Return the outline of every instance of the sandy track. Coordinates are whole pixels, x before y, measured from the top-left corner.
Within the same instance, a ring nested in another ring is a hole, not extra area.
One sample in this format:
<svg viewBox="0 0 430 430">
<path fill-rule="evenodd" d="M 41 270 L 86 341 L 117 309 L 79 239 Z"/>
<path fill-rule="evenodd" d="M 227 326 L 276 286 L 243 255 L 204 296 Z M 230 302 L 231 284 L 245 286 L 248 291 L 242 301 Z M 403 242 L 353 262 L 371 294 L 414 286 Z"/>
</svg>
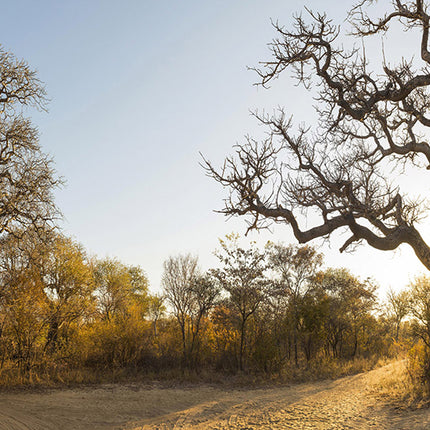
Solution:
<svg viewBox="0 0 430 430">
<path fill-rule="evenodd" d="M 412 411 L 399 411 L 380 401 L 373 395 L 374 387 L 392 371 L 393 364 L 367 373 L 332 381 L 327 381 L 276 388 L 227 390 L 208 386 L 200 386 L 188 388 L 157 388 L 145 386 L 119 385 L 35 393 L 14 393 L 0 394 L 0 429 L 16 430 L 27 429 L 37 430 L 58 429 L 125 429 L 129 430 L 148 429 L 356 429 L 398 429 L 411 430 L 430 428 L 430 410 Z"/>
</svg>

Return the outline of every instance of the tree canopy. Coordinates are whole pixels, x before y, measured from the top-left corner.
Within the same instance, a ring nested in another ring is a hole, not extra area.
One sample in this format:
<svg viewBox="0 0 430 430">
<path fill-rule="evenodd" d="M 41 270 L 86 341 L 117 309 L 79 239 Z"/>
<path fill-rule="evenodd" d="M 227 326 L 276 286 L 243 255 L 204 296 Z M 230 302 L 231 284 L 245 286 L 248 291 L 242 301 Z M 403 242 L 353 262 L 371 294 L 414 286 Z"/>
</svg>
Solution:
<svg viewBox="0 0 430 430">
<path fill-rule="evenodd" d="M 430 270 L 430 248 L 416 227 L 425 212 L 425 204 L 404 191 L 393 181 L 406 165 L 418 169 L 430 169 L 430 145 L 425 136 L 430 123 L 429 103 L 430 68 L 428 3 L 424 1 L 393 1 L 383 16 L 374 19 L 370 10 L 374 1 L 362 0 L 350 10 L 347 21 L 350 25 L 349 37 L 358 42 L 349 51 L 344 46 L 340 27 L 325 15 L 306 10 L 306 14 L 295 16 L 292 30 L 274 22 L 276 37 L 269 45 L 271 57 L 255 69 L 264 88 L 290 70 L 305 92 L 315 83 L 318 123 L 314 128 L 304 125 L 294 127 L 292 117 L 281 107 L 272 114 L 255 114 L 258 121 L 268 128 L 268 137 L 261 142 L 249 137 L 245 143 L 236 146 L 236 154 L 226 158 L 223 166 L 219 169 L 205 159 L 206 173 L 230 191 L 222 212 L 229 216 L 246 216 L 250 229 L 261 229 L 271 222 L 288 223 L 300 244 L 321 237 L 328 237 L 335 231 L 349 232 L 348 236 L 340 251 L 344 251 L 363 241 L 380 250 L 394 250 L 402 244 L 409 244 L 426 268 Z M 381 68 L 372 73 L 365 47 L 369 37 L 388 34 L 386 43 L 390 43 L 389 30 L 395 24 L 416 35 L 421 58 L 399 58 L 397 65 L 390 65 L 383 54 Z M 302 226 L 302 215 L 315 224 L 308 228 Z"/>
<path fill-rule="evenodd" d="M 12 54 L 4 51 L 0 46 L 0 220 L 0 233 L 9 232 L 17 233 L 16 226 L 22 231 L 30 227 L 37 229 L 45 228 L 52 221 L 59 216 L 59 211 L 55 205 L 52 192 L 62 182 L 55 175 L 51 159 L 41 151 L 38 141 L 38 130 L 23 113 L 25 109 L 31 107 L 44 110 L 47 102 L 45 89 L 37 77 L 36 72 L 30 68 L 26 62 L 18 59 Z"/>
</svg>

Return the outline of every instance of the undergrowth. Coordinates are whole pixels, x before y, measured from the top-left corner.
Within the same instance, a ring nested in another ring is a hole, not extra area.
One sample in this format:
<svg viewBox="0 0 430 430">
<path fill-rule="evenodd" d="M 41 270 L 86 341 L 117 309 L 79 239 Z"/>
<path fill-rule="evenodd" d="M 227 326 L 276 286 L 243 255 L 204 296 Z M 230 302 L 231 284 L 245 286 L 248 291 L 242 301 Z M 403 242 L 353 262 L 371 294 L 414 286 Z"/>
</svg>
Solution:
<svg viewBox="0 0 430 430">
<path fill-rule="evenodd" d="M 57 388 L 84 385 L 119 383 L 137 383 L 167 386 L 204 384 L 212 384 L 228 388 L 252 386 L 282 385 L 292 383 L 297 383 L 327 379 L 332 379 L 367 371 L 379 366 L 386 364 L 387 360 L 382 360 L 375 357 L 369 358 L 358 358 L 351 360 L 320 359 L 306 363 L 302 363 L 297 367 L 293 365 L 285 366 L 281 371 L 269 373 L 227 372 L 217 371 L 205 368 L 198 370 L 176 368 L 157 370 L 153 370 L 135 367 L 109 368 L 71 368 L 64 365 L 39 365 L 25 371 L 6 363 L 0 370 L 0 389 L 23 388 Z"/>
</svg>

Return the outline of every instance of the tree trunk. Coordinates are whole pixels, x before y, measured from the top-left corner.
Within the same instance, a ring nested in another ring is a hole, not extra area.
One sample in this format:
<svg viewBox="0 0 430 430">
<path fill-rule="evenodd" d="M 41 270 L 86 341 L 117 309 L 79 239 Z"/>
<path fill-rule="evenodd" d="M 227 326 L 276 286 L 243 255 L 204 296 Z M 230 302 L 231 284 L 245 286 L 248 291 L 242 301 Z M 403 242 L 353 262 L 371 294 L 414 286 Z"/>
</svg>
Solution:
<svg viewBox="0 0 430 430">
<path fill-rule="evenodd" d="M 240 371 L 243 371 L 243 361 L 244 349 L 245 329 L 246 319 L 242 318 L 241 327 L 240 345 L 239 356 L 239 367 Z"/>
</svg>

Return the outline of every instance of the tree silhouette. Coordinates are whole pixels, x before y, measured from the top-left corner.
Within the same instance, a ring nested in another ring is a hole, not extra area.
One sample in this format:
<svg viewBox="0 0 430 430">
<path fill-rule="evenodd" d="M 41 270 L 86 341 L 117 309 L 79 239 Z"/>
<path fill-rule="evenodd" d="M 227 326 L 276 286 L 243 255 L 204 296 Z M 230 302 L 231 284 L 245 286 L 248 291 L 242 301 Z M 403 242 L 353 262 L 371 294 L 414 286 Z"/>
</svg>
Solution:
<svg viewBox="0 0 430 430">
<path fill-rule="evenodd" d="M 421 0 L 392 2 L 392 10 L 378 19 L 372 19 L 368 11 L 373 1 L 363 0 L 350 11 L 349 18 L 352 28 L 349 36 L 361 42 L 374 35 L 385 34 L 396 20 L 407 31 L 411 31 L 420 38 L 420 58 L 400 59 L 397 66 L 389 66 L 383 58 L 381 71 L 371 72 L 364 48 L 355 47 L 348 51 L 341 46 L 340 28 L 323 14 L 316 14 L 308 10 L 309 23 L 300 15 L 295 18 L 293 31 L 289 31 L 277 23 L 273 24 L 278 35 L 269 46 L 273 57 L 254 70 L 259 74 L 261 85 L 265 87 L 290 69 L 297 80 L 306 90 L 316 83 L 318 124 L 314 130 L 304 125 L 294 130 L 292 119 L 282 107 L 272 115 L 254 114 L 268 130 L 268 137 L 261 142 L 248 138 L 245 143 L 236 146 L 236 156 L 227 157 L 222 168 L 218 169 L 205 159 L 206 173 L 230 191 L 225 201 L 224 214 L 248 217 L 249 229 L 261 229 L 271 222 L 283 222 L 290 225 L 297 240 L 302 244 L 319 237 L 327 237 L 336 231 L 349 232 L 348 238 L 340 249 L 341 252 L 362 241 L 379 250 L 393 250 L 404 243 L 410 245 L 426 268 L 430 270 L 430 249 L 416 228 L 426 206 L 402 192 L 399 185 L 391 185 L 404 166 L 430 169 L 430 146 L 425 137 L 430 121 L 429 109 L 430 55 L 428 48 L 429 23 L 428 4 Z M 306 230 L 301 227 L 303 213 L 311 223 L 318 216 L 320 221 Z"/>
</svg>

